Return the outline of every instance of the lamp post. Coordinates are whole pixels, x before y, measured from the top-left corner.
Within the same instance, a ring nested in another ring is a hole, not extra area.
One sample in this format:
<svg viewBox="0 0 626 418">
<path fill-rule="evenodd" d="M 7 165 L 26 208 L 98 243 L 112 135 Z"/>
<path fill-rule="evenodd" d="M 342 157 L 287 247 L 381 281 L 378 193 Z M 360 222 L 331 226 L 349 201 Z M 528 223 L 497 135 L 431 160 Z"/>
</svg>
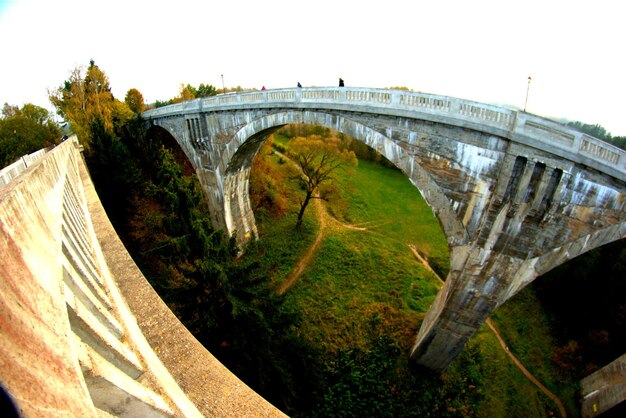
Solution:
<svg viewBox="0 0 626 418">
<path fill-rule="evenodd" d="M 524 108 L 524 112 L 526 112 L 527 103 L 528 99 L 530 85 L 531 81 L 531 77 L 529 75 L 528 80 L 527 91 L 526 96 Z"/>
<path fill-rule="evenodd" d="M 223 94 L 225 94 L 224 79 L 223 74 L 221 74 L 222 83 L 223 87 Z"/>
</svg>

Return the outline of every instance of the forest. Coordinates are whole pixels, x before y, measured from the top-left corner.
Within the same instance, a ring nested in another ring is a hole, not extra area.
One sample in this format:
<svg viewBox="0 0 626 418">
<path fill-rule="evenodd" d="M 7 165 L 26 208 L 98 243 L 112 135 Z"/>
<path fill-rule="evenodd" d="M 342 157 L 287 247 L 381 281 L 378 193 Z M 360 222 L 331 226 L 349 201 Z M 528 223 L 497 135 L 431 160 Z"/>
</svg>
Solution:
<svg viewBox="0 0 626 418">
<path fill-rule="evenodd" d="M 152 286 L 198 340 L 239 377 L 275 405 L 291 416 L 544 416 L 557 413 L 555 407 L 513 368 L 488 329 L 481 329 L 446 372 L 436 375 L 409 362 L 407 351 L 424 314 L 439 289 L 437 274 L 445 279 L 449 265 L 447 245 L 435 218 L 402 173 L 373 149 L 338 132 L 315 126 L 291 125 L 274 134 L 258 153 L 251 177 L 250 194 L 261 237 L 243 249 L 213 225 L 193 168 L 171 136 L 163 131 L 147 129 L 139 114 L 146 108 L 140 91 L 130 88 L 123 101 L 114 98 L 106 74 L 92 61 L 86 69 L 77 68 L 50 97 L 57 111 L 79 137 L 90 172 L 106 211 L 122 240 Z M 622 240 L 583 255 L 539 278 L 496 312 L 492 317 L 514 353 L 563 400 L 570 416 L 578 416 L 578 380 L 626 352 L 626 246 Z M 7 165 L 22 155 L 59 142 L 62 132 L 46 110 L 29 104 L 19 108 L 5 104 L 0 122 L 0 164 Z M 331 144 L 333 152 L 344 154 L 344 169 L 335 170 L 317 190 L 307 190 L 301 173 L 306 173 L 306 143 Z M 277 291 L 324 227 L 325 235 L 312 263 L 294 285 L 282 293 Z M 212 85 L 182 85 L 179 97 L 157 102 L 157 106 L 219 93 Z M 571 126 L 624 148 L 626 137 L 613 137 L 600 126 L 572 121 Z M 390 216 L 389 189 L 407 202 L 407 210 Z M 417 262 L 404 243 L 408 238 L 433 269 L 429 271 Z M 421 225 L 408 232 L 403 223 Z M 313 203 L 302 207 L 307 195 Z"/>
</svg>

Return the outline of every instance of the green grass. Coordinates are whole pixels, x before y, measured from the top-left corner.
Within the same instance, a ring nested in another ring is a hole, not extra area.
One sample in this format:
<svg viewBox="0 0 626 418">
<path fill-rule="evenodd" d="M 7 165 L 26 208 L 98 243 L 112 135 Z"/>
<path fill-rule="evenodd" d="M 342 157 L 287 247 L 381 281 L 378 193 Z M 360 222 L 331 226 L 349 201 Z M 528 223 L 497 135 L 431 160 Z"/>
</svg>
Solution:
<svg viewBox="0 0 626 418">
<path fill-rule="evenodd" d="M 411 344 L 422 317 L 434 299 L 439 286 L 435 277 L 416 260 L 407 244 L 414 244 L 423 255 L 436 259 L 448 269 L 447 243 L 435 217 L 416 189 L 401 172 L 360 160 L 353 177 L 340 177 L 339 186 L 342 190 L 343 200 L 330 202 L 330 210 L 339 207 L 334 213 L 344 221 L 366 227 L 367 231 L 344 230 L 330 235 L 324 240 L 311 265 L 287 294 L 288 302 L 303 312 L 307 319 L 302 331 L 308 340 L 327 347 L 330 353 L 355 344 L 361 346 L 367 344 L 369 321 L 380 321 L 391 326 L 385 327 L 407 347 Z M 295 223 L 291 214 L 282 219 L 259 219 L 258 226 L 271 259 L 278 259 L 283 253 L 279 250 L 269 250 L 291 241 L 284 266 L 275 266 L 275 282 L 279 284 L 293 266 L 297 258 L 315 238 L 309 235 L 305 240 L 288 238 Z M 315 209 L 312 205 L 305 214 L 305 222 L 315 223 Z M 298 194 L 289 196 L 293 212 L 297 207 Z M 277 137 L 276 142 L 288 147 L 284 138 Z M 269 156 L 278 169 L 279 165 L 277 156 Z M 356 316 L 361 321 L 352 321 Z"/>
<path fill-rule="evenodd" d="M 439 223 L 416 189 L 401 172 L 360 160 L 353 177 L 340 178 L 337 185 L 342 191 L 343 199 L 329 203 L 329 211 L 343 222 L 366 227 L 367 231 L 343 230 L 329 234 L 323 242 L 312 263 L 285 296 L 286 309 L 301 313 L 302 319 L 295 334 L 321 355 L 329 359 L 340 350 L 354 347 L 367 348 L 381 333 L 406 349 L 398 360 L 399 376 L 413 373 L 406 358 L 424 314 L 434 299 L 440 286 L 436 278 L 415 259 L 407 244 L 414 244 L 444 278 L 449 268 L 448 247 Z M 485 417 L 508 416 L 541 417 L 553 412 L 558 416 L 556 406 L 519 371 L 501 348 L 493 333 L 484 326 L 470 341 L 459 356 L 442 375 L 441 386 L 431 387 L 433 400 L 440 396 L 449 396 L 462 400 L 444 413 L 452 416 L 474 416 Z M 495 320 L 509 346 L 531 372 L 563 400 L 572 416 L 576 416 L 575 387 L 561 383 L 550 364 L 552 345 L 549 326 L 535 300 L 527 296 L 517 297 L 497 310 Z M 261 246 L 267 254 L 268 264 L 273 269 L 274 283 L 278 286 L 314 239 L 319 226 L 312 205 L 305 215 L 305 229 L 298 234 L 294 232 L 298 195 L 297 189 L 293 183 L 289 198 L 292 212 L 281 219 L 257 218 L 262 239 Z M 287 147 L 289 142 L 278 136 L 276 141 Z M 280 166 L 277 156 L 272 156 L 276 168 Z"/>
<path fill-rule="evenodd" d="M 577 381 L 573 381 L 562 375 L 551 360 L 551 355 L 558 346 L 552 335 L 552 326 L 537 297 L 532 287 L 529 285 L 495 311 L 492 317 L 499 329 L 501 334 L 508 344 L 510 349 L 533 375 L 561 399 L 564 404 L 569 416 L 574 417 L 579 416 L 580 407 L 577 395 L 580 388 Z"/>
<path fill-rule="evenodd" d="M 281 217 L 275 217 L 265 211 L 254 212 L 260 237 L 259 241 L 251 248 L 256 258 L 261 260 L 260 270 L 268 272 L 274 285 L 278 287 L 297 263 L 314 240 L 319 229 L 319 222 L 310 209 L 303 219 L 303 226 L 297 231 L 295 227 L 300 193 L 295 179 L 286 176 L 284 181 L 286 185 L 286 199 L 288 206 L 288 213 Z M 279 171 L 286 171 L 285 164 L 279 156 L 271 152 L 263 156 L 273 169 Z"/>
<path fill-rule="evenodd" d="M 366 346 L 369 342 L 369 331 L 372 321 L 381 321 L 387 331 L 408 347 L 413 337 L 423 313 L 432 302 L 437 292 L 437 282 L 432 274 L 416 262 L 406 246 L 365 231 L 347 231 L 325 239 L 310 268 L 301 276 L 299 282 L 288 292 L 288 302 L 298 307 L 307 319 L 301 331 L 315 344 L 326 347 L 333 353 L 340 348 L 348 348 L 352 346 Z"/>
<path fill-rule="evenodd" d="M 485 396 L 476 409 L 477 416 L 484 417 L 544 417 L 550 411 L 554 412 L 557 417 L 559 412 L 553 402 L 531 383 L 514 364 L 500 347 L 494 334 L 484 325 L 469 342 L 462 353 L 449 367 L 445 373 L 451 381 L 462 381 L 470 376 L 477 382 L 477 389 Z"/>
<path fill-rule="evenodd" d="M 425 255 L 432 267 L 445 279 L 449 266 L 448 245 L 439 223 L 430 208 L 423 199 L 416 187 L 411 184 L 401 171 L 385 168 L 377 164 L 365 161 L 360 161 L 354 177 L 342 179 L 343 193 L 349 204 L 344 216 L 347 222 L 365 225 L 370 231 L 380 234 L 388 240 L 395 240 L 405 245 L 413 243 L 421 254 Z"/>
</svg>

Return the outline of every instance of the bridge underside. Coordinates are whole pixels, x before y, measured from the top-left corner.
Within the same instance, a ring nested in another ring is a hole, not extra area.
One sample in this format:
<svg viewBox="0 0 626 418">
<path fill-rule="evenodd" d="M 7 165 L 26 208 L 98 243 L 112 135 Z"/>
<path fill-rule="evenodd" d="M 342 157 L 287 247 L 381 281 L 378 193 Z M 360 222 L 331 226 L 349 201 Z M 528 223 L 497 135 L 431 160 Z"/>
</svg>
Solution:
<svg viewBox="0 0 626 418">
<path fill-rule="evenodd" d="M 255 109 L 257 110 L 195 113 L 152 120 L 176 138 L 194 166 L 207 197 L 216 224 L 235 234 L 240 242 L 256 237 L 256 229 L 248 195 L 251 162 L 265 139 L 275 130 L 287 124 L 304 123 L 319 125 L 348 134 L 378 151 L 398 167 L 419 190 L 437 217 L 447 238 L 451 256 L 451 268 L 445 284 L 423 322 L 411 355 L 418 363 L 440 371 L 451 362 L 469 339 L 495 309 L 541 274 L 586 251 L 626 236 L 626 187 L 622 181 L 557 156 L 500 136 L 471 129 L 407 117 L 333 110 Z"/>
</svg>

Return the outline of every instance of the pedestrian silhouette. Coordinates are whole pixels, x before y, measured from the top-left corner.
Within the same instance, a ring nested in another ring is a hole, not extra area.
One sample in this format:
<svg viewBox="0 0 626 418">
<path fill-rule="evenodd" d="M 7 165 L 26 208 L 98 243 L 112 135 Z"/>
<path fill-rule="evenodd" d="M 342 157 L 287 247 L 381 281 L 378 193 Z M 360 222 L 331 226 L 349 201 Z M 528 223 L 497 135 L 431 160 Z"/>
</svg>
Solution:
<svg viewBox="0 0 626 418">
<path fill-rule="evenodd" d="M 344 87 L 344 80 L 341 78 L 339 78 L 339 87 Z"/>
<path fill-rule="evenodd" d="M 266 90 L 265 86 L 262 86 L 262 90 L 261 88 L 262 91 Z"/>
<path fill-rule="evenodd" d="M 298 82 L 297 85 L 298 88 L 302 88 L 302 86 L 300 82 Z"/>
</svg>

